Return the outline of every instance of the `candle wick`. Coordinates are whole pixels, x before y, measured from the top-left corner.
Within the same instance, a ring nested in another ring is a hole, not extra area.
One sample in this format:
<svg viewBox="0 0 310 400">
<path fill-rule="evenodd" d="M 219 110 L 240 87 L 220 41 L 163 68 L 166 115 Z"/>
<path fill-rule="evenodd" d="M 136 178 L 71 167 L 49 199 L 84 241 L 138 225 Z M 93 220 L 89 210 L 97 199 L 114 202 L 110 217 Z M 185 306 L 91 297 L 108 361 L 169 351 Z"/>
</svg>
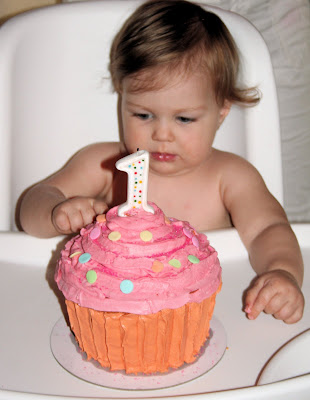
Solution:
<svg viewBox="0 0 310 400">
<path fill-rule="evenodd" d="M 137 148 L 137 151 L 139 151 L 139 148 Z"/>
</svg>

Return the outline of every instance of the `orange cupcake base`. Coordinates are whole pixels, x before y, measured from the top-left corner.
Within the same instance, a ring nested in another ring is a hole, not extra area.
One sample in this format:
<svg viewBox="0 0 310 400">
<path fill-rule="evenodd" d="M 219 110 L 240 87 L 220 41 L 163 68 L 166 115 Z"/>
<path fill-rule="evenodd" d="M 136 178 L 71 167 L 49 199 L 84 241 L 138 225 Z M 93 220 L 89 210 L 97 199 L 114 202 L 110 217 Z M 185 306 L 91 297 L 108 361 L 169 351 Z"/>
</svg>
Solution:
<svg viewBox="0 0 310 400">
<path fill-rule="evenodd" d="M 153 314 L 145 315 L 117 312 L 104 312 L 82 307 L 71 301 L 66 300 L 71 328 L 81 349 L 87 354 L 87 358 L 97 360 L 101 366 L 110 368 L 112 370 L 124 370 L 128 373 L 142 373 L 165 372 L 170 368 L 179 368 L 182 364 L 193 362 L 209 335 L 209 326 L 213 313 L 217 292 L 200 303 L 189 303 L 177 309 L 165 309 Z"/>
</svg>

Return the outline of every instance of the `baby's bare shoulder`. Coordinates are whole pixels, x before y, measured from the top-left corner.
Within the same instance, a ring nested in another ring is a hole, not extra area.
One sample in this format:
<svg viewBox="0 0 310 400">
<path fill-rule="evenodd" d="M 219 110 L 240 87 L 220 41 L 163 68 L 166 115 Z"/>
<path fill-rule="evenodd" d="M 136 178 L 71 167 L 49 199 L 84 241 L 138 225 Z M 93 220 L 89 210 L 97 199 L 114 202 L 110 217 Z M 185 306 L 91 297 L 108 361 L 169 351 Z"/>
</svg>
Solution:
<svg viewBox="0 0 310 400">
<path fill-rule="evenodd" d="M 84 195 L 96 197 L 99 193 L 108 191 L 111 185 L 115 163 L 117 159 L 121 158 L 124 150 L 121 144 L 117 142 L 109 143 L 94 143 L 83 148 L 73 155 L 64 167 L 45 180 L 47 183 L 58 188 L 68 197 L 76 196 L 76 188 Z"/>
<path fill-rule="evenodd" d="M 223 202 L 230 215 L 234 225 L 246 242 L 251 238 L 255 236 L 258 231 L 273 223 L 286 222 L 285 214 L 281 206 L 271 194 L 268 189 L 262 177 L 255 167 L 246 160 L 241 157 L 229 153 L 219 152 L 216 155 L 221 173 L 220 189 Z"/>
<path fill-rule="evenodd" d="M 114 165 L 117 159 L 121 158 L 124 153 L 121 143 L 117 142 L 105 142 L 103 143 L 94 143 L 87 146 L 83 148 L 78 151 L 69 159 L 67 163 L 61 171 L 62 172 L 68 172 L 72 173 L 74 171 L 79 174 L 88 171 L 93 173 L 104 173 L 105 170 L 111 170 L 111 165 Z"/>
<path fill-rule="evenodd" d="M 245 178 L 259 180 L 262 179 L 259 173 L 255 167 L 249 162 L 245 159 L 235 154 L 228 152 L 217 150 L 215 150 L 213 155 L 214 159 L 214 163 L 220 174 L 223 179 L 241 178 L 246 179 Z"/>
<path fill-rule="evenodd" d="M 233 204 L 240 204 L 244 202 L 268 201 L 272 201 L 272 197 L 270 194 L 262 177 L 258 171 L 253 165 L 243 158 L 237 155 L 228 152 L 216 151 L 215 154 L 215 163 L 218 171 L 220 192 L 224 203 L 229 210 L 231 210 Z"/>
<path fill-rule="evenodd" d="M 213 156 L 215 161 L 225 166 L 228 164 L 232 165 L 241 166 L 251 165 L 246 159 L 240 156 L 233 153 L 216 149 L 213 149 Z"/>
<path fill-rule="evenodd" d="M 108 159 L 112 157 L 116 157 L 120 155 L 125 152 L 125 150 L 120 142 L 99 142 L 97 143 L 93 143 L 81 149 L 71 157 L 73 158 L 69 161 L 79 159 L 91 157 L 89 158 L 91 159 L 95 158 L 96 161 L 99 157 L 103 161 Z"/>
</svg>

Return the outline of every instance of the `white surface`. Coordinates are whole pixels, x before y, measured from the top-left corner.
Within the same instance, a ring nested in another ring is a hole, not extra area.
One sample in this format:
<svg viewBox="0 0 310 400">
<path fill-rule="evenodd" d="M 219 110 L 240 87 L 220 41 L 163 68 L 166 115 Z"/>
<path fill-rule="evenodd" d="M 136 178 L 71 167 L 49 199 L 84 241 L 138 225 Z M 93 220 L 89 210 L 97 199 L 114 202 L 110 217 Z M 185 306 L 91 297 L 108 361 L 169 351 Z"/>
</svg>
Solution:
<svg viewBox="0 0 310 400">
<path fill-rule="evenodd" d="M 297 225 L 293 227 L 301 245 L 305 263 L 305 279 L 303 288 L 306 300 L 305 314 L 302 320 L 296 324 L 287 325 L 263 313 L 256 321 L 247 320 L 242 310 L 242 294 L 255 274 L 249 265 L 245 251 L 234 229 L 226 231 L 212 232 L 208 235 L 212 245 L 217 248 L 223 269 L 223 288 L 217 299 L 215 314 L 222 323 L 227 333 L 227 349 L 224 356 L 217 366 L 206 374 L 190 382 L 171 388 L 148 391 L 131 392 L 104 388 L 82 381 L 64 370 L 56 361 L 50 349 L 50 336 L 55 322 L 61 317 L 63 300 L 55 286 L 53 278 L 56 257 L 63 244 L 57 245 L 60 239 L 38 239 L 19 233 L 0 233 L 0 313 L 1 317 L 0 366 L 0 399 L 49 399 L 70 396 L 74 398 L 162 398 L 166 399 L 170 396 L 186 395 L 185 399 L 269 399 L 275 400 L 298 399 L 309 399 L 310 385 L 310 374 L 263 386 L 255 386 L 258 378 L 268 360 L 283 346 L 301 333 L 310 328 L 310 225 Z"/>
<path fill-rule="evenodd" d="M 21 193 L 33 183 L 42 179 L 61 167 L 75 151 L 92 142 L 118 140 L 117 96 L 112 93 L 107 70 L 110 42 L 127 16 L 141 1 L 115 1 L 107 0 L 65 4 L 36 10 L 13 18 L 4 24 L 0 30 L 0 178 L 1 185 L 0 206 L 0 230 L 12 230 L 14 226 L 14 211 L 16 202 Z M 228 26 L 238 45 L 243 61 L 241 81 L 250 86 L 258 85 L 264 96 L 258 107 L 242 109 L 234 107 L 217 134 L 215 146 L 242 155 L 251 161 L 260 171 L 273 194 L 282 202 L 282 186 L 279 121 L 275 87 L 270 59 L 266 45 L 257 30 L 241 16 L 216 8 L 209 8 L 218 14 Z"/>
<path fill-rule="evenodd" d="M 267 364 L 259 378 L 258 384 L 261 385 L 283 380 L 293 377 L 308 374 L 310 374 L 310 329 L 299 335 L 280 349 Z"/>
<path fill-rule="evenodd" d="M 201 350 L 201 354 L 193 364 L 186 364 L 175 370 L 170 369 L 167 373 L 155 373 L 147 375 L 143 374 L 126 374 L 125 371 L 116 371 L 112 372 L 107 368 L 100 367 L 99 363 L 92 360 L 87 361 L 86 353 L 81 351 L 65 319 L 62 316 L 56 323 L 51 334 L 51 349 L 55 358 L 63 368 L 78 378 L 97 385 L 109 388 L 131 390 L 151 390 L 171 387 L 188 382 L 201 376 L 214 368 L 221 359 L 226 349 L 226 345 L 227 341 L 225 329 L 219 320 L 214 315 L 210 323 L 210 337 L 206 342 Z"/>
</svg>

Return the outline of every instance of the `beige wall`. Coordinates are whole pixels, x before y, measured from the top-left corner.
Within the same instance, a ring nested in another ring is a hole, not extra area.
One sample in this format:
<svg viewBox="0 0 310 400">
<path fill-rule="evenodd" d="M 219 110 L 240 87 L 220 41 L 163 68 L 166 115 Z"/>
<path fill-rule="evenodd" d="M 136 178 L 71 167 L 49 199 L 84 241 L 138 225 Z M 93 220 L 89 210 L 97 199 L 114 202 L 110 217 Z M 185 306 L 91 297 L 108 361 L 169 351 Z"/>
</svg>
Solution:
<svg viewBox="0 0 310 400">
<path fill-rule="evenodd" d="M 61 0 L 0 0 L 0 23 L 1 23 L 13 16 L 19 13 L 44 6 L 51 5 L 58 3 L 61 3 Z"/>
</svg>

